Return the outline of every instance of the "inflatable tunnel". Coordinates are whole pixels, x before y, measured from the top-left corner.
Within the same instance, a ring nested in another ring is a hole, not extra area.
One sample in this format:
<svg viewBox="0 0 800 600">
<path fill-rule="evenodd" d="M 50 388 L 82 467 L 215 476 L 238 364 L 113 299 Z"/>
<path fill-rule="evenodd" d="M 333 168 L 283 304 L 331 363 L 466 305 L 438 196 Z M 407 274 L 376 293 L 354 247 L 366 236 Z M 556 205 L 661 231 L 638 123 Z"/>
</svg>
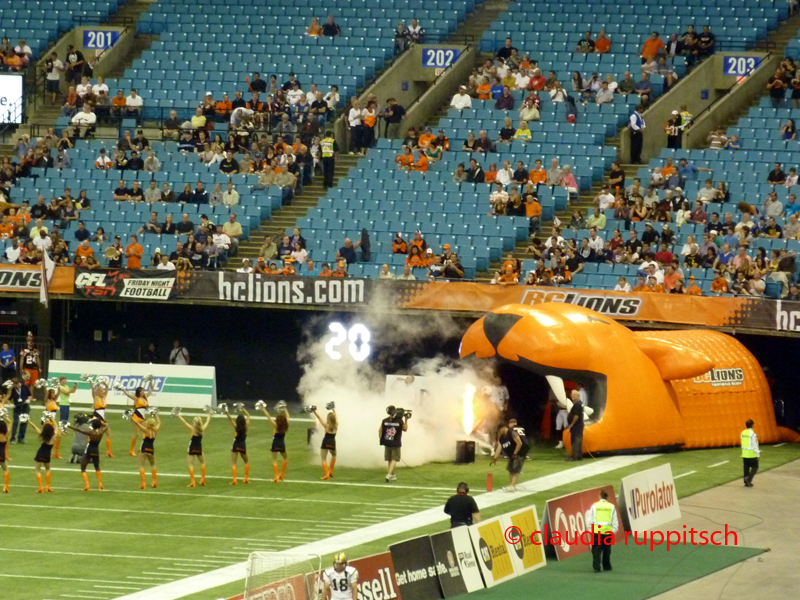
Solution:
<svg viewBox="0 0 800 600">
<path fill-rule="evenodd" d="M 800 441 L 800 434 L 777 425 L 770 392 L 763 370 L 753 355 L 733 337 L 713 330 L 690 330 L 634 332 L 609 317 L 579 306 L 562 303 L 547 303 L 534 306 L 513 304 L 500 307 L 474 322 L 462 338 L 460 357 L 494 358 L 513 363 L 546 377 L 558 397 L 563 397 L 563 380 L 573 381 L 586 386 L 592 415 L 586 421 L 582 450 L 589 453 L 732 446 L 738 445 L 747 419 L 753 419 L 760 442 Z"/>
</svg>

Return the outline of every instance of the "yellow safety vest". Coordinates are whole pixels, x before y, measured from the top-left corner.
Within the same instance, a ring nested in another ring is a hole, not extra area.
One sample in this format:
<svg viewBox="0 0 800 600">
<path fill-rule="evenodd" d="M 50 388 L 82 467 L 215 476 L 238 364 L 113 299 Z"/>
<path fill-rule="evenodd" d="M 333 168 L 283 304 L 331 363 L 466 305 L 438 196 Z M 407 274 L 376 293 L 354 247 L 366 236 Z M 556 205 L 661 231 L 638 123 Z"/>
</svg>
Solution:
<svg viewBox="0 0 800 600">
<path fill-rule="evenodd" d="M 607 534 L 613 532 L 612 517 L 614 510 L 614 506 L 610 503 L 604 500 L 600 500 L 593 505 L 595 516 L 595 518 L 592 529 L 593 533 Z"/>
<path fill-rule="evenodd" d="M 334 145 L 335 141 L 334 138 L 326 138 L 321 141 L 320 147 L 321 145 L 322 154 L 323 158 L 328 158 L 334 156 Z"/>
<path fill-rule="evenodd" d="M 752 446 L 752 436 L 755 435 L 754 431 L 750 429 L 745 429 L 741 434 L 741 438 L 742 458 L 757 458 L 757 455 L 755 451 Z"/>
</svg>

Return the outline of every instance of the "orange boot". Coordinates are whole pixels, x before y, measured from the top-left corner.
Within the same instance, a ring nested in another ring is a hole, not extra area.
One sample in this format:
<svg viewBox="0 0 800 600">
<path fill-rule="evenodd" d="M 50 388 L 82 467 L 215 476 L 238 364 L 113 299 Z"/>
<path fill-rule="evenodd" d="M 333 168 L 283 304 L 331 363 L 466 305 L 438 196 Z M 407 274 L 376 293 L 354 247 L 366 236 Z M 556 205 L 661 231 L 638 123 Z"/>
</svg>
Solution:
<svg viewBox="0 0 800 600">
<path fill-rule="evenodd" d="M 111 444 L 111 440 L 107 438 L 106 441 L 107 450 L 106 457 L 109 457 L 114 458 L 114 456 L 112 452 Z"/>
<path fill-rule="evenodd" d="M 234 465 L 231 467 L 233 479 L 230 483 L 230 485 L 238 485 L 237 472 L 237 467 L 238 466 Z"/>
<path fill-rule="evenodd" d="M 3 492 L 5 493 L 9 493 L 9 486 L 8 488 L 9 480 L 9 472 L 7 471 L 5 472 L 4 473 L 4 483 Z"/>
<path fill-rule="evenodd" d="M 38 484 L 38 488 L 37 493 L 44 493 L 43 480 L 41 473 L 36 473 L 36 477 Z"/>
<path fill-rule="evenodd" d="M 54 444 L 54 458 L 59 459 L 63 458 L 60 456 L 59 452 L 61 439 L 60 441 L 60 437 L 58 440 L 57 438 Z"/>
<path fill-rule="evenodd" d="M 194 467 L 189 467 L 190 480 L 190 484 L 186 487 L 196 487 L 195 478 L 195 472 Z"/>
<path fill-rule="evenodd" d="M 244 469 L 244 476 L 243 483 L 249 484 L 250 483 L 249 478 L 250 465 L 249 464 L 245 464 Z"/>
<path fill-rule="evenodd" d="M 52 472 L 48 471 L 45 474 L 45 491 L 48 492 L 53 492 L 53 490 L 50 485 L 51 481 L 51 473 Z"/>
<path fill-rule="evenodd" d="M 330 476 L 328 468 L 328 464 L 325 462 L 321 465 L 323 466 L 324 476 L 320 479 L 325 480 L 329 480 Z"/>
<path fill-rule="evenodd" d="M 274 474 L 275 476 L 273 480 L 273 482 L 279 482 L 280 480 L 280 475 L 277 463 L 273 463 Z"/>
<path fill-rule="evenodd" d="M 144 469 L 140 469 L 140 476 L 141 484 L 139 489 L 146 489 L 146 484 L 145 473 Z"/>
<path fill-rule="evenodd" d="M 11 461 L 8 451 L 8 444 L 6 444 L 5 453 L 5 460 L 7 461 Z"/>
<path fill-rule="evenodd" d="M 286 473 L 287 464 L 288 464 L 286 460 L 284 460 L 283 462 L 282 460 L 282 465 L 280 475 L 280 480 L 284 482 L 285 471 Z"/>
<path fill-rule="evenodd" d="M 83 491 L 90 491 L 89 481 L 88 476 L 88 475 L 85 471 L 81 473 L 85 486 L 84 485 Z"/>
<path fill-rule="evenodd" d="M 328 474 L 332 480 L 333 476 L 334 467 L 336 463 L 336 458 L 332 458 L 330 464 L 330 468 Z"/>
<path fill-rule="evenodd" d="M 133 438 L 131 442 L 130 455 L 131 456 L 136 456 L 135 447 L 137 438 Z"/>
<path fill-rule="evenodd" d="M 153 488 L 157 488 L 157 471 L 154 467 L 151 472 L 152 482 L 152 486 Z"/>
<path fill-rule="evenodd" d="M 97 470 L 99 471 L 96 471 L 96 475 L 98 482 L 98 486 L 99 490 L 104 490 L 102 475 L 101 471 Z"/>
<path fill-rule="evenodd" d="M 202 487 L 206 485 L 206 480 L 205 482 L 206 476 L 206 465 L 204 464 L 202 465 L 201 466 L 201 479 L 199 483 Z"/>
</svg>

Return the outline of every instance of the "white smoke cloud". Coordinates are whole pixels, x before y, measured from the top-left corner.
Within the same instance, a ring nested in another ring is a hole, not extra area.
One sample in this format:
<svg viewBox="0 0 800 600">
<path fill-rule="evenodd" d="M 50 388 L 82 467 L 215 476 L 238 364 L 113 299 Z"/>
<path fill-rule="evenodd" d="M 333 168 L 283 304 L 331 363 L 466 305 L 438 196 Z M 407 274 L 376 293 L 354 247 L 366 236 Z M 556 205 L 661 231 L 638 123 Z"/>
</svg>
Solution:
<svg viewBox="0 0 800 600">
<path fill-rule="evenodd" d="M 386 377 L 385 364 L 392 362 L 388 356 L 361 363 L 352 360 L 346 352 L 341 360 L 332 360 L 324 349 L 329 336 L 311 339 L 318 322 L 311 324 L 307 332 L 307 341 L 297 352 L 303 373 L 297 389 L 304 406 L 315 405 L 324 420 L 326 412 L 324 408 L 329 401 L 335 402 L 339 425 L 337 437 L 337 463 L 350 468 L 374 468 L 384 466 L 383 447 L 379 445 L 378 431 L 381 420 L 386 417 L 386 407 L 391 404 L 414 411 L 407 431 L 403 435 L 402 461 L 411 467 L 434 461 L 452 461 L 455 457 L 455 441 L 467 438 L 462 426 L 464 388 L 469 383 L 479 389 L 491 380 L 484 363 L 481 372 L 475 371 L 470 364 L 455 357 L 438 356 L 430 359 L 420 359 L 402 373 L 424 378 L 426 392 L 420 393 L 401 385 L 393 385 L 386 395 Z M 461 337 L 463 331 L 457 322 L 445 315 L 432 315 L 421 318 L 406 318 L 396 314 L 360 314 L 356 321 L 363 323 L 380 339 L 379 343 L 394 355 L 413 353 L 428 344 Z M 319 426 L 311 443 L 318 450 L 323 432 Z"/>
</svg>

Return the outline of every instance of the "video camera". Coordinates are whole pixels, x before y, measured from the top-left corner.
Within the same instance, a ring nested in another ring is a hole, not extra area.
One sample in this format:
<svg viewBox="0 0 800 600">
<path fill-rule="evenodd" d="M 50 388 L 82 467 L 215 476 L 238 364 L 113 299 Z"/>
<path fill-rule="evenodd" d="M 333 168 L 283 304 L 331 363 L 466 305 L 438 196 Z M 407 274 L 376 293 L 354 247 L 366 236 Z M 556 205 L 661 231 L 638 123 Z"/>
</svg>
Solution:
<svg viewBox="0 0 800 600">
<path fill-rule="evenodd" d="M 306 406 L 302 408 L 300 412 L 305 413 L 314 413 L 317 409 L 317 407 L 313 405 L 309 406 Z"/>
<path fill-rule="evenodd" d="M 405 410 L 404 408 L 398 407 L 389 406 L 386 410 L 388 415 L 395 417 L 397 419 L 406 419 L 411 418 L 412 414 L 412 410 Z"/>
</svg>

